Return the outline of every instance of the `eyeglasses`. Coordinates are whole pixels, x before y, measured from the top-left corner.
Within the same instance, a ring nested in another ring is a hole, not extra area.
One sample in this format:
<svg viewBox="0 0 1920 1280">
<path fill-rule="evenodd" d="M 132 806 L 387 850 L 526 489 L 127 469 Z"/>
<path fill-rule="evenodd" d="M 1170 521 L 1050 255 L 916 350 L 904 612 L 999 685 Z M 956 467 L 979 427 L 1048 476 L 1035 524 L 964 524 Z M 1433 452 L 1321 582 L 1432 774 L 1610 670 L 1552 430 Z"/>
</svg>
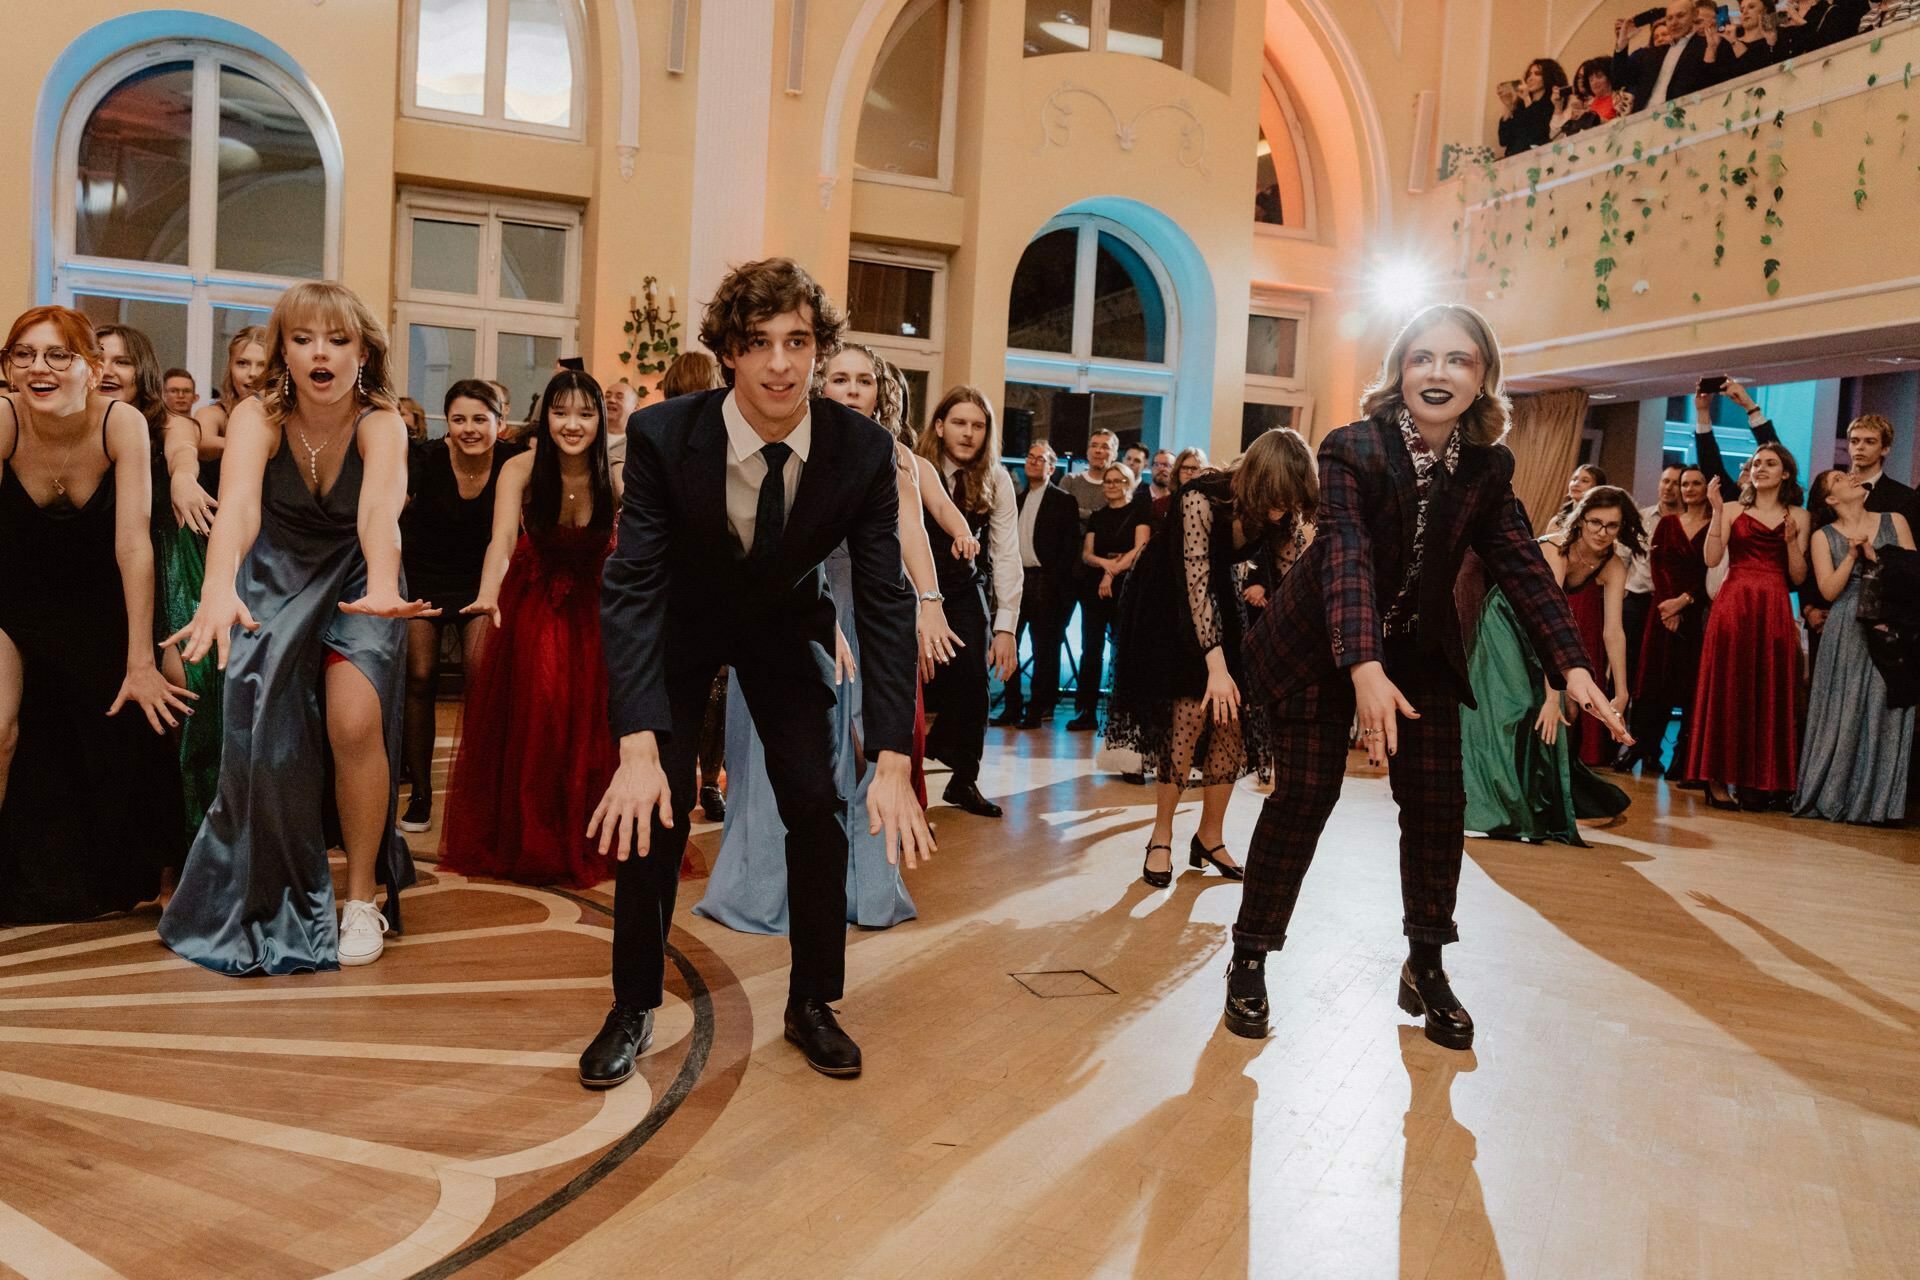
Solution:
<svg viewBox="0 0 1920 1280">
<path fill-rule="evenodd" d="M 70 368 L 77 354 L 73 351 L 62 347 L 53 347 L 38 351 L 23 344 L 11 348 L 7 353 L 7 363 L 14 368 L 24 370 L 31 367 L 37 356 L 43 359 L 48 367 L 57 372 L 64 371 Z"/>
<path fill-rule="evenodd" d="M 1583 527 L 1592 532 L 1599 533 L 1618 534 L 1622 526 L 1619 521 L 1605 522 L 1593 517 L 1583 519 Z"/>
</svg>

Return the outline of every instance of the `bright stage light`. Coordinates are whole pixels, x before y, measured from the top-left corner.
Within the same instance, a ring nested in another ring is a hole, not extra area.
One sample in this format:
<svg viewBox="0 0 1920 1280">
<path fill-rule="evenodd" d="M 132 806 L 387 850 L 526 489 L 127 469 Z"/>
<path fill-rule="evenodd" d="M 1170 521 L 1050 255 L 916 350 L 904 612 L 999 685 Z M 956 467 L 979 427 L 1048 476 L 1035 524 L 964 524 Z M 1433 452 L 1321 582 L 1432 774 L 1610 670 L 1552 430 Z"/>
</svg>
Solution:
<svg viewBox="0 0 1920 1280">
<path fill-rule="evenodd" d="M 1408 255 L 1381 258 L 1375 265 L 1372 276 L 1372 290 L 1381 308 L 1403 314 L 1416 310 L 1430 300 L 1435 291 L 1435 276 L 1428 263 Z"/>
</svg>

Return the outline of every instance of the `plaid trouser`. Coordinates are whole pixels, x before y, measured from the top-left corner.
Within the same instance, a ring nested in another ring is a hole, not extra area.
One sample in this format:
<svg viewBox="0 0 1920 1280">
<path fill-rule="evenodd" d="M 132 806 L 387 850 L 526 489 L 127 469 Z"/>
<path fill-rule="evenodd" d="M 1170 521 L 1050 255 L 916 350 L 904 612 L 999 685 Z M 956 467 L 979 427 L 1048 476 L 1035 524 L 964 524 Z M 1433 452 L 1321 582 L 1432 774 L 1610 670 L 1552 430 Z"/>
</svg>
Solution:
<svg viewBox="0 0 1920 1280">
<path fill-rule="evenodd" d="M 1464 807 L 1459 703 L 1442 658 L 1407 641 L 1389 640 L 1384 665 L 1388 676 L 1421 716 L 1398 721 L 1398 751 L 1389 761 L 1390 786 L 1400 814 L 1400 860 L 1405 936 L 1416 941 L 1446 945 L 1459 939 L 1453 916 L 1464 849 Z M 1311 719 L 1288 715 L 1288 700 L 1274 706 L 1275 784 L 1256 825 L 1247 853 L 1242 905 L 1233 935 L 1237 945 L 1265 950 L 1280 949 L 1304 879 L 1343 782 L 1354 703 L 1350 677 L 1345 669 L 1333 673 L 1311 701 L 1315 709 Z"/>
</svg>

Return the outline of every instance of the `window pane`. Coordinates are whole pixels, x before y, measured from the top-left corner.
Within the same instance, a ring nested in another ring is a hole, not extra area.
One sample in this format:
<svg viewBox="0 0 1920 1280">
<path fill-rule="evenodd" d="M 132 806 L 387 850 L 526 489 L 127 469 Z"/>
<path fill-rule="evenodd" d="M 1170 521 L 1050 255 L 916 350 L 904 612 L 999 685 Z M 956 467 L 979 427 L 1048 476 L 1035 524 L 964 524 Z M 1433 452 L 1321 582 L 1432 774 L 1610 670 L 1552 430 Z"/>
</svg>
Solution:
<svg viewBox="0 0 1920 1280">
<path fill-rule="evenodd" d="M 503 221 L 501 225 L 501 265 L 500 296 L 511 299 L 556 303 L 564 302 L 566 294 L 567 233 L 565 229 Z"/>
<path fill-rule="evenodd" d="M 1296 318 L 1256 315 L 1249 315 L 1246 372 L 1251 375 L 1291 379 L 1295 377 L 1299 322 Z"/>
<path fill-rule="evenodd" d="M 1263 134 L 1258 140 L 1254 208 L 1255 222 L 1277 226 L 1284 225 L 1282 195 L 1269 141 Z"/>
<path fill-rule="evenodd" d="M 915 438 L 924 430 L 933 406 L 930 402 L 930 376 L 927 370 L 899 366 L 908 386 L 909 399 L 907 420 Z"/>
<path fill-rule="evenodd" d="M 1184 47 L 1185 0 L 1110 0 L 1106 52 L 1146 57 L 1178 68 L 1183 65 Z"/>
<path fill-rule="evenodd" d="M 1243 405 L 1241 448 L 1245 449 L 1264 432 L 1277 428 L 1297 428 L 1298 407 L 1291 405 L 1262 404 L 1249 402 Z"/>
<path fill-rule="evenodd" d="M 483 115 L 488 24 L 488 0 L 419 0 L 415 102 L 419 107 L 476 115 Z"/>
<path fill-rule="evenodd" d="M 560 0 L 510 0 L 506 65 L 505 110 L 506 119 L 564 128 L 570 127 L 573 90 L 573 71 L 567 30 Z"/>
<path fill-rule="evenodd" d="M 877 67 L 865 99 L 856 146 L 856 165 L 864 169 L 927 178 L 938 178 L 941 118 L 944 90 L 948 12 L 946 0 L 935 0 L 904 30 L 896 27 Z"/>
<path fill-rule="evenodd" d="M 935 272 L 927 269 L 853 259 L 850 263 L 847 295 L 849 328 L 862 333 L 925 339 L 932 338 L 932 302 Z"/>
<path fill-rule="evenodd" d="M 1093 395 L 1091 432 L 1111 431 L 1118 435 L 1122 450 L 1136 444 L 1145 446 L 1150 453 L 1159 446 L 1161 435 L 1161 420 L 1164 401 L 1160 396 L 1143 396 L 1097 391 Z"/>
<path fill-rule="evenodd" d="M 412 221 L 411 286 L 417 289 L 478 296 L 479 291 L 479 263 L 481 228 L 475 224 L 416 217 Z"/>
<path fill-rule="evenodd" d="M 151 341 L 162 369 L 185 365 L 187 352 L 187 306 L 183 303 L 93 295 L 75 294 L 73 307 L 87 316 L 96 327 L 109 324 L 124 325 L 142 331 Z"/>
<path fill-rule="evenodd" d="M 192 64 L 167 63 L 135 73 L 111 90 L 92 113 L 81 135 L 76 166 L 76 250 L 81 255 L 170 264 L 187 263 L 189 221 Z"/>
<path fill-rule="evenodd" d="M 1023 51 L 1026 57 L 1089 50 L 1094 0 L 1027 0 Z"/>
<path fill-rule="evenodd" d="M 1143 258 L 1125 241 L 1103 232 L 1098 235 L 1092 339 L 1093 356 L 1162 363 L 1166 357 L 1166 311 L 1157 281 Z"/>
<path fill-rule="evenodd" d="M 560 338 L 501 332 L 497 337 L 496 379 L 506 384 L 511 392 L 507 418 L 512 421 L 523 421 L 529 412 L 533 400 L 552 377 L 560 352 Z"/>
<path fill-rule="evenodd" d="M 407 395 L 420 402 L 428 412 L 430 434 L 441 435 L 445 432 L 443 407 L 446 390 L 455 382 L 475 376 L 476 334 L 474 330 L 418 324 L 409 324 L 408 331 Z"/>
<path fill-rule="evenodd" d="M 1008 347 L 1016 349 L 1070 353 L 1072 346 L 1074 288 L 1078 232 L 1070 227 L 1045 234 L 1028 245 L 1017 267 L 1010 292 Z"/>
<path fill-rule="evenodd" d="M 324 252 L 326 180 L 318 147 L 304 120 L 285 98 L 257 78 L 223 67 L 219 74 L 220 96 L 216 264 L 218 269 L 315 279 L 324 275 Z"/>
</svg>

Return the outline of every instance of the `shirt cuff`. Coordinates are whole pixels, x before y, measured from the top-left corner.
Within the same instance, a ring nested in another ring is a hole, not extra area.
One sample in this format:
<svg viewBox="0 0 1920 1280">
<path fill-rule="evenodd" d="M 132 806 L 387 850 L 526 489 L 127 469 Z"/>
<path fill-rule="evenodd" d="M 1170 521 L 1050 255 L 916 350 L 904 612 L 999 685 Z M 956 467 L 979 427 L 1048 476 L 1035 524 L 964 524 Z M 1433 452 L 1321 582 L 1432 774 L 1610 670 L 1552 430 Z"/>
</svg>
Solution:
<svg viewBox="0 0 1920 1280">
<path fill-rule="evenodd" d="M 1001 606 L 996 611 L 992 630 L 997 633 L 1001 632 L 1014 633 L 1017 629 L 1017 623 L 1014 611 Z"/>
</svg>

